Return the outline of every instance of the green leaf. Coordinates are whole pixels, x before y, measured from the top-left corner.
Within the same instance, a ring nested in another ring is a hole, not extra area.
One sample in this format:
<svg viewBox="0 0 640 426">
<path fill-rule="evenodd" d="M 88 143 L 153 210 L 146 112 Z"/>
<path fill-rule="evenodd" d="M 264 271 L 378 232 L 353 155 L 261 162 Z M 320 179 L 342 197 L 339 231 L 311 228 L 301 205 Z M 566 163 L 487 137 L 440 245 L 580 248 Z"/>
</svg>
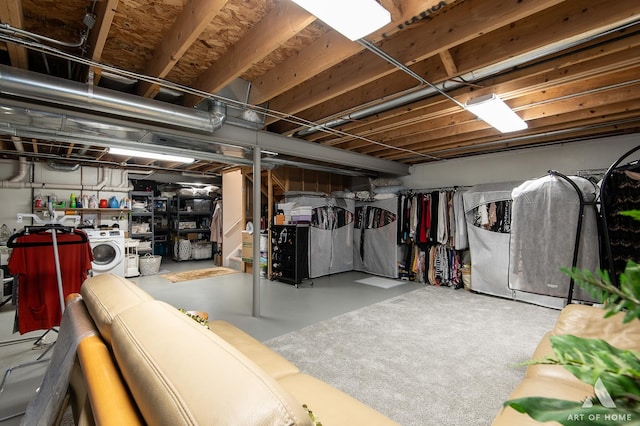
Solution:
<svg viewBox="0 0 640 426">
<path fill-rule="evenodd" d="M 620 275 L 620 287 L 619 289 L 612 284 L 606 271 L 599 271 L 597 278 L 589 271 L 576 268 L 561 268 L 561 270 L 572 278 L 580 286 L 586 289 L 595 299 L 603 302 L 607 311 L 605 317 L 608 317 L 618 312 L 625 312 L 624 322 L 629 322 L 635 318 L 640 318 L 640 265 L 630 260 L 625 268 L 625 272 Z"/>
<path fill-rule="evenodd" d="M 623 397 L 630 394 L 640 395 L 640 360 L 636 352 L 615 348 L 602 339 L 590 339 L 582 338 L 571 335 L 551 335 L 550 340 L 557 362 L 563 366 L 580 380 L 593 386 L 600 377 L 614 399 L 618 397 Z"/>
<path fill-rule="evenodd" d="M 620 212 L 621 215 L 630 217 L 636 220 L 640 220 L 640 210 L 632 210 L 628 211 L 624 211 Z"/>
</svg>

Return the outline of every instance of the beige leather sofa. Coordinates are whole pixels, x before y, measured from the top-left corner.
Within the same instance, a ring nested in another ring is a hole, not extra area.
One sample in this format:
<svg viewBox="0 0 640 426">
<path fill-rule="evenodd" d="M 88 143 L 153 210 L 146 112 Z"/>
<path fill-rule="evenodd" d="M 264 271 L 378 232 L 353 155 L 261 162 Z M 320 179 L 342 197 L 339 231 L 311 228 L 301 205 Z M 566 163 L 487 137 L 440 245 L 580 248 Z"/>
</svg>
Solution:
<svg viewBox="0 0 640 426">
<path fill-rule="evenodd" d="M 81 289 L 82 301 L 99 334 L 90 345 L 79 344 L 77 359 L 71 382 L 73 415 L 76 424 L 224 425 L 311 425 L 311 417 L 303 405 L 324 425 L 390 425 L 395 423 L 378 412 L 326 383 L 301 372 L 295 365 L 239 329 L 224 321 L 209 321 L 209 329 L 168 304 L 154 299 L 130 281 L 108 273 L 87 279 Z"/>
<path fill-rule="evenodd" d="M 532 359 L 541 359 L 554 354 L 549 339 L 549 335 L 563 335 L 570 334 L 585 338 L 601 338 L 617 348 L 640 351 L 640 321 L 636 320 L 626 324 L 623 323 L 623 314 L 619 313 L 609 318 L 604 318 L 605 310 L 585 305 L 568 305 L 561 312 L 553 329 L 543 337 L 532 356 Z M 594 393 L 593 386 L 588 385 L 577 379 L 564 367 L 556 365 L 532 365 L 527 368 L 524 378 L 508 398 L 512 399 L 533 396 L 538 396 L 577 401 L 584 401 L 586 397 L 592 397 Z M 509 407 L 500 411 L 491 425 L 496 426 L 518 426 L 537 425 L 541 424 Z M 548 422 L 544 425 L 560 425 L 556 422 Z"/>
</svg>

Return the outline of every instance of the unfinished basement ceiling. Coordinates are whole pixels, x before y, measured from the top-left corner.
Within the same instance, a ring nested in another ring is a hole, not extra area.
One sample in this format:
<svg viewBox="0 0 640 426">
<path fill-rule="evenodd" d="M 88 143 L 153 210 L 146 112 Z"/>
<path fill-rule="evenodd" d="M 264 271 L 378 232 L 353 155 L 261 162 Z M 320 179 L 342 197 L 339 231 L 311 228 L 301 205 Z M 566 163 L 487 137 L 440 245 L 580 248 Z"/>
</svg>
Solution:
<svg viewBox="0 0 640 426">
<path fill-rule="evenodd" d="M 64 0 L 4 0 L 0 6 L 0 62 L 23 75 L 52 78 L 54 89 L 61 80 L 111 92 L 138 97 L 168 108 L 206 112 L 216 99 L 226 105 L 225 125 L 211 132 L 137 118 L 130 120 L 106 110 L 84 109 L 79 105 L 62 104 L 11 92 L 0 77 L 0 142 L 2 156 L 130 166 L 214 174 L 234 165 L 250 165 L 252 143 L 280 155 L 266 154 L 265 167 L 287 164 L 365 174 L 404 174 L 410 165 L 459 157 L 640 131 L 640 3 L 636 0 L 507 0 L 380 0 L 391 13 L 393 23 L 363 40 L 351 42 L 288 0 Z M 502 135 L 461 107 L 467 100 L 491 93 L 499 94 L 529 125 L 526 130 Z M 192 152 L 199 161 L 189 165 L 125 158 L 108 154 L 106 148 L 117 139 L 122 144 Z"/>
</svg>

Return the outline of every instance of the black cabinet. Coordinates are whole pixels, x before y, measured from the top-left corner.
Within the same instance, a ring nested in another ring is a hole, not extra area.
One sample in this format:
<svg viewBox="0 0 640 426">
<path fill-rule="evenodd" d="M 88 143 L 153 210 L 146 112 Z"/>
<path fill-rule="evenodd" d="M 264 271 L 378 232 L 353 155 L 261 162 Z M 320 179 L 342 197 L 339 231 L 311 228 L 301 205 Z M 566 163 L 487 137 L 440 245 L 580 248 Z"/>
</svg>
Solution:
<svg viewBox="0 0 640 426">
<path fill-rule="evenodd" d="M 309 277 L 308 268 L 308 253 L 309 227 L 304 225 L 275 225 L 271 227 L 272 249 L 272 279 L 298 286 L 302 280 Z"/>
</svg>

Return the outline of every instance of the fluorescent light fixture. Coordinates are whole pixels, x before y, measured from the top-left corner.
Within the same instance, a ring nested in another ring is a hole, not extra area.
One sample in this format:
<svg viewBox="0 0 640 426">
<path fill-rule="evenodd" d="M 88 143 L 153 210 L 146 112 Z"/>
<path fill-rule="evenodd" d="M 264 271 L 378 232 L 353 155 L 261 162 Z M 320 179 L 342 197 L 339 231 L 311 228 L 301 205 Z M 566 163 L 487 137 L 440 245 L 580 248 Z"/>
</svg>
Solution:
<svg viewBox="0 0 640 426">
<path fill-rule="evenodd" d="M 362 38 L 387 24 L 391 21 L 390 13 L 375 0 L 292 0 L 297 4 L 348 38 L 353 41 Z"/>
<path fill-rule="evenodd" d="M 193 158 L 186 157 L 174 155 L 149 152 L 112 147 L 108 149 L 110 154 L 137 157 L 147 158 L 165 161 L 169 161 L 187 163 L 192 163 L 196 160 Z"/>
<path fill-rule="evenodd" d="M 498 130 L 503 133 L 511 132 L 525 129 L 529 126 L 495 94 L 490 94 L 466 101 L 465 108 Z"/>
</svg>

